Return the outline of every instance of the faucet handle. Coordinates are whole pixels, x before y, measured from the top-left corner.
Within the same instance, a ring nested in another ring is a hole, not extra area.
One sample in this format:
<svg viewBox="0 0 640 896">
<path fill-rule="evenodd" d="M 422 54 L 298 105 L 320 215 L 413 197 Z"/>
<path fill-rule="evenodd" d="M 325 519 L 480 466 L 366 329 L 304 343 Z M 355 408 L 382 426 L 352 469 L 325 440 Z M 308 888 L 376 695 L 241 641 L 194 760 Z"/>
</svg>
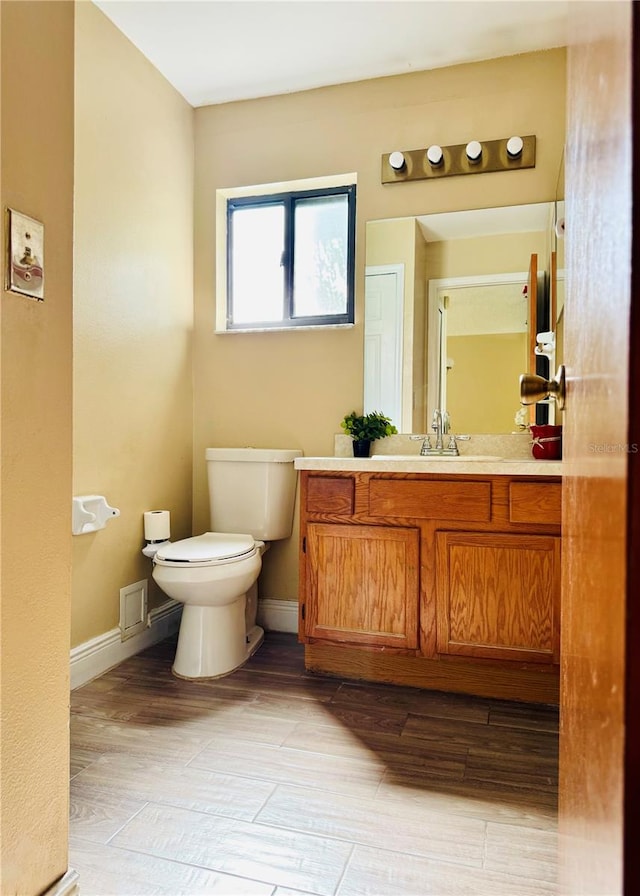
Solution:
<svg viewBox="0 0 640 896">
<path fill-rule="evenodd" d="M 418 440 L 422 441 L 422 445 L 420 451 L 420 455 L 424 456 L 427 452 L 432 450 L 431 441 L 430 435 L 411 435 L 410 438 L 412 440 Z"/>
<path fill-rule="evenodd" d="M 449 434 L 449 445 L 448 447 L 452 448 L 456 447 L 457 441 L 471 441 L 471 435 L 453 434 Z"/>
</svg>

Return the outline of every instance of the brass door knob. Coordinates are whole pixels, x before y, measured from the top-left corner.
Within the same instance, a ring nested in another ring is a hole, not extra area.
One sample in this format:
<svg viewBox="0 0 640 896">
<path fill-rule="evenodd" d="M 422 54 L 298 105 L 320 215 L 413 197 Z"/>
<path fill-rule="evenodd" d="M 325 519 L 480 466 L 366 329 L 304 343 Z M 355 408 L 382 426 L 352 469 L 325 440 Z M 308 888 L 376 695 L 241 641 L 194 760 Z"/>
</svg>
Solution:
<svg viewBox="0 0 640 896">
<path fill-rule="evenodd" d="M 524 374 L 520 376 L 520 400 L 522 405 L 529 405 L 545 399 L 550 396 L 555 400 L 559 410 L 563 410 L 565 406 L 565 367 L 561 364 L 553 380 L 547 380 L 540 376 L 532 374 Z"/>
</svg>

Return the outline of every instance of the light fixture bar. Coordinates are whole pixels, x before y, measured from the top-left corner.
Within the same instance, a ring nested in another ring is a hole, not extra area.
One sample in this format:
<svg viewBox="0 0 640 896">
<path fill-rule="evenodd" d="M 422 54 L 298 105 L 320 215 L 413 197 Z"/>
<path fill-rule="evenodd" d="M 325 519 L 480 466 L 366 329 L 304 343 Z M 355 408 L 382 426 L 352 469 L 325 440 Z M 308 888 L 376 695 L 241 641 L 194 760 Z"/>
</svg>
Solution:
<svg viewBox="0 0 640 896">
<path fill-rule="evenodd" d="M 382 155 L 381 181 L 383 184 L 460 175 L 523 169 L 535 167 L 536 135 L 522 136 L 489 141 L 472 141 L 462 144 L 447 146 L 397 151 Z M 442 159 L 437 165 L 429 159 L 436 156 L 434 149 L 442 149 Z M 467 153 L 470 146 L 474 156 L 479 145 L 480 155 L 473 162 Z M 390 162 L 392 156 L 395 163 L 398 158 L 403 158 L 402 168 L 395 168 Z M 520 147 L 520 140 L 523 145 L 519 154 L 513 155 Z"/>
</svg>

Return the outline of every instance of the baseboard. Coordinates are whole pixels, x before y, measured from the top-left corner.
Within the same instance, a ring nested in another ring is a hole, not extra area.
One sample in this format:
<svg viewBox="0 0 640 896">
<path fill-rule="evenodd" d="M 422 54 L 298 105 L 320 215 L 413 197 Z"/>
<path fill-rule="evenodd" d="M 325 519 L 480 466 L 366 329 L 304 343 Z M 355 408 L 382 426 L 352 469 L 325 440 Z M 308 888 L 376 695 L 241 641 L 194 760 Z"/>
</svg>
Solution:
<svg viewBox="0 0 640 896">
<path fill-rule="evenodd" d="M 182 606 L 179 602 L 169 600 L 160 607 L 150 611 L 150 627 L 122 642 L 120 628 L 115 628 L 71 649 L 70 666 L 71 690 L 75 689 L 112 668 L 121 662 L 173 634 L 178 631 Z M 258 622 L 267 631 L 298 633 L 298 601 L 265 599 L 258 602 Z"/>
<path fill-rule="evenodd" d="M 260 599 L 258 603 L 258 623 L 267 631 L 272 631 L 293 633 L 297 633 L 298 629 L 298 602 L 290 600 Z"/>
<path fill-rule="evenodd" d="M 79 873 L 70 867 L 65 874 L 59 879 L 48 889 L 44 892 L 43 896 L 76 896 L 80 893 L 79 884 Z"/>
<path fill-rule="evenodd" d="M 176 601 L 169 600 L 149 613 L 150 626 L 142 632 L 122 641 L 120 629 L 115 628 L 71 649 L 70 666 L 71 690 L 79 687 L 130 657 L 177 632 L 179 627 L 182 604 Z"/>
</svg>

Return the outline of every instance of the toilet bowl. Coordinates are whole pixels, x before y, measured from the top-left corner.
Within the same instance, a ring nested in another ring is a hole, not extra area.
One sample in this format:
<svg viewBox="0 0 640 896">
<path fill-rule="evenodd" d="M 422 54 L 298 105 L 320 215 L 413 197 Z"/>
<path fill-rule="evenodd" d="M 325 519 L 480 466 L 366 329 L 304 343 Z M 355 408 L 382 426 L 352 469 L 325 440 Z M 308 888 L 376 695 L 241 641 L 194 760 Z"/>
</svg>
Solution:
<svg viewBox="0 0 640 896">
<path fill-rule="evenodd" d="M 246 595 L 257 580 L 262 564 L 263 542 L 254 540 L 251 535 L 237 534 L 205 533 L 199 536 L 164 545 L 154 556 L 153 578 L 168 596 L 184 604 L 173 671 L 176 676 L 186 678 L 212 678 L 227 674 L 242 665 L 261 643 L 264 631 L 253 625 L 251 629 L 252 638 L 247 639 Z"/>
<path fill-rule="evenodd" d="M 267 541 L 288 537 L 292 532 L 296 477 L 293 460 L 303 452 L 295 449 L 206 449 L 212 531 L 176 542 L 164 542 L 154 551 L 152 576 L 164 593 L 183 605 L 177 648 L 172 670 L 176 676 L 189 679 L 218 678 L 241 667 L 262 643 L 265 631 L 256 624 L 257 604 L 257 581 L 262 565 L 262 556 L 269 546 Z"/>
</svg>

